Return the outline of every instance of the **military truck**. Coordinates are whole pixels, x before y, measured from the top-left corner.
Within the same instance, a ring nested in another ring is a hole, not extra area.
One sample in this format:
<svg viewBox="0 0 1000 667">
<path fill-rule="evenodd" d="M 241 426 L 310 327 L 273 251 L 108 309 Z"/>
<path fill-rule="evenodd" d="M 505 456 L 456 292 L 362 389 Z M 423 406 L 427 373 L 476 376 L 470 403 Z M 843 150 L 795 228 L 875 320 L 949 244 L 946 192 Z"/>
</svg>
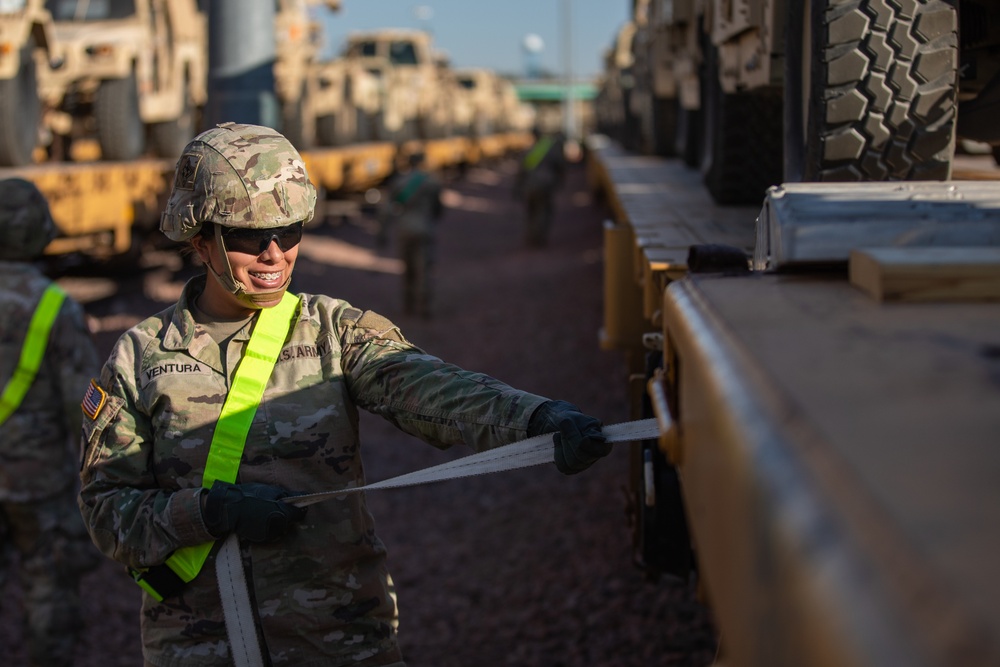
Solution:
<svg viewBox="0 0 1000 667">
<path fill-rule="evenodd" d="M 378 119 L 381 103 L 380 80 L 359 63 L 343 58 L 316 63 L 317 91 L 313 106 L 316 117 L 317 143 L 322 146 L 337 146 L 375 140 L 378 136 L 376 124 Z"/>
<path fill-rule="evenodd" d="M 395 141 L 440 137 L 445 135 L 443 124 L 448 112 L 440 94 L 438 66 L 435 62 L 430 35 L 421 31 L 402 29 L 388 29 L 370 32 L 356 32 L 349 35 L 344 57 L 361 65 L 378 78 L 381 102 L 377 125 L 379 139 Z"/>
<path fill-rule="evenodd" d="M 472 136 L 475 116 L 473 91 L 462 84 L 451 64 L 450 59 L 445 53 L 439 52 L 434 55 L 437 66 L 438 103 L 434 106 L 433 119 L 439 136 Z"/>
<path fill-rule="evenodd" d="M 21 166 L 32 162 L 34 150 L 38 142 L 42 110 L 38 92 L 38 69 L 47 70 L 53 62 L 57 65 L 62 55 L 53 35 L 52 18 L 42 0 L 3 0 L 0 4 L 0 166 Z"/>
<path fill-rule="evenodd" d="M 648 40 L 637 40 L 649 64 L 647 76 L 636 82 L 657 102 L 650 110 L 658 115 L 652 145 L 665 146 L 699 165 L 713 198 L 720 203 L 760 203 L 767 186 L 784 181 L 860 181 L 948 179 L 957 137 L 1000 145 L 1000 128 L 995 120 L 1000 94 L 1000 6 L 991 0 L 664 0 L 633 0 L 633 11 L 646 15 Z"/>
<path fill-rule="evenodd" d="M 455 71 L 455 78 L 459 86 L 465 90 L 471 107 L 470 132 L 477 136 L 486 135 L 498 130 L 502 124 L 501 115 L 503 111 L 499 78 L 494 71 L 482 68 L 474 68 Z"/>
<path fill-rule="evenodd" d="M 55 134 L 70 139 L 96 137 L 103 160 L 133 160 L 145 153 L 148 145 L 157 156 L 175 158 L 196 130 L 200 110 L 206 101 L 207 55 L 206 19 L 195 0 L 48 0 L 47 5 L 53 17 L 55 38 L 64 48 L 64 62 L 60 68 L 41 71 L 39 90 L 49 111 L 48 124 Z"/>
<path fill-rule="evenodd" d="M 535 121 L 535 111 L 532 106 L 520 100 L 514 83 L 506 78 L 497 78 L 499 104 L 501 111 L 499 115 L 497 131 L 521 133 L 530 131 Z"/>
<path fill-rule="evenodd" d="M 635 88 L 633 44 L 637 30 L 636 24 L 632 21 L 628 21 L 617 31 L 612 44 L 604 55 L 604 72 L 595 103 L 599 129 L 629 149 L 636 149 L 638 126 L 633 110 L 632 97 Z"/>
</svg>

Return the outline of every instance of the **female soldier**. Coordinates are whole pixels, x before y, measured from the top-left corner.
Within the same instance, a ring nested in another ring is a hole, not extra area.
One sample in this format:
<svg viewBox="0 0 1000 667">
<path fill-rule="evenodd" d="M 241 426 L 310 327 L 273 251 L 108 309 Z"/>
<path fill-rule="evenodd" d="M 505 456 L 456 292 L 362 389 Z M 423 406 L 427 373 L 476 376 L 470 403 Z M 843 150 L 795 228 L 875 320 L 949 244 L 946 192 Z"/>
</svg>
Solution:
<svg viewBox="0 0 1000 667">
<path fill-rule="evenodd" d="M 579 472 L 610 451 L 599 422 L 566 403 L 518 391 L 490 377 L 456 368 L 414 347 L 387 319 L 328 296 L 286 293 L 304 225 L 312 218 L 316 195 L 300 157 L 284 137 L 268 128 L 227 123 L 199 135 L 184 149 L 160 227 L 173 241 L 189 241 L 212 274 L 189 281 L 177 304 L 124 333 L 84 401 L 86 446 L 80 505 L 93 540 L 104 553 L 129 567 L 143 589 L 142 646 L 147 665 L 191 667 L 232 664 L 214 563 L 220 548 L 212 543 L 234 533 L 238 538 L 257 637 L 266 663 L 277 665 L 401 665 L 383 543 L 376 536 L 362 494 L 351 494 L 304 510 L 281 501 L 290 495 L 363 485 L 357 407 L 382 415 L 403 431 L 442 448 L 462 442 L 479 451 L 556 430 L 558 468 L 566 473 Z"/>
</svg>

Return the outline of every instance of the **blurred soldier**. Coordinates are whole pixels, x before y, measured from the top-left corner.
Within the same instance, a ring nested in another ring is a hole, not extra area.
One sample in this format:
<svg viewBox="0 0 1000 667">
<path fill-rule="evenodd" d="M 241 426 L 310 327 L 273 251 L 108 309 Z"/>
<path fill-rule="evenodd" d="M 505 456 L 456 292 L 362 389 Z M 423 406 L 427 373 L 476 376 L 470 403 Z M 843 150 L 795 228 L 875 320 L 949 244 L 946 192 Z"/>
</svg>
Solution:
<svg viewBox="0 0 1000 667">
<path fill-rule="evenodd" d="M 425 167 L 425 156 L 421 151 L 408 157 L 409 168 L 394 178 L 389 187 L 383 211 L 383 236 L 389 227 L 394 226 L 400 254 L 405 266 L 403 282 L 404 292 L 403 296 L 404 312 L 408 315 L 416 314 L 422 317 L 430 317 L 432 296 L 432 271 L 435 255 L 435 232 L 436 224 L 443 212 L 441 197 L 441 184 Z"/>
<path fill-rule="evenodd" d="M 0 180 L 0 432 L 0 591 L 15 550 L 18 554 L 27 621 L 27 646 L 32 666 L 70 666 L 81 627 L 79 576 L 97 564 L 97 555 L 86 534 L 76 502 L 79 457 L 78 446 L 81 423 L 81 399 L 99 363 L 81 308 L 29 262 L 38 259 L 56 232 L 46 200 L 32 183 L 19 179 Z"/>
<path fill-rule="evenodd" d="M 554 198 L 557 190 L 562 184 L 566 168 L 562 137 L 557 134 L 543 134 L 537 128 L 534 132 L 535 142 L 521 160 L 515 186 L 515 195 L 524 201 L 526 216 L 526 242 L 529 246 L 541 247 L 547 244 L 554 212 Z"/>
<path fill-rule="evenodd" d="M 198 135 L 182 152 L 160 229 L 174 242 L 190 242 L 209 270 L 188 282 L 177 303 L 128 330 L 119 340 L 85 401 L 81 507 L 93 540 L 105 554 L 128 566 L 144 590 L 141 626 L 145 663 L 162 667 L 228 667 L 259 649 L 257 664 L 375 667 L 404 665 L 397 641 L 395 596 L 386 565 L 386 548 L 376 534 L 364 493 L 345 493 L 306 508 L 295 505 L 294 495 L 364 486 L 359 409 L 378 414 L 404 432 L 442 449 L 462 443 L 478 451 L 553 432 L 555 466 L 567 475 L 582 471 L 610 452 L 599 421 L 569 404 L 521 391 L 488 376 L 456 367 L 415 347 L 387 318 L 330 296 L 287 292 L 306 224 L 313 218 L 316 196 L 302 159 L 285 137 L 266 127 L 226 123 Z M 230 606 L 219 585 L 242 587 L 242 601 Z M 243 573 L 216 566 L 235 549 Z"/>
</svg>

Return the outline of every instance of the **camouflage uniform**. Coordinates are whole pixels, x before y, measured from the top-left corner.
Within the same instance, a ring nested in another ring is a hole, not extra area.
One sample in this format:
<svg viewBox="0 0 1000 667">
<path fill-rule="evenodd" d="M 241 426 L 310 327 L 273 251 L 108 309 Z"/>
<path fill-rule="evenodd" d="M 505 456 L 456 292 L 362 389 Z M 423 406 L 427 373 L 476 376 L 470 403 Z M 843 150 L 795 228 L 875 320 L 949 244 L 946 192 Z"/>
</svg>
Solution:
<svg viewBox="0 0 1000 667">
<path fill-rule="evenodd" d="M 397 242 L 405 268 L 403 283 L 404 290 L 403 297 L 404 309 L 407 314 L 418 314 L 425 317 L 430 316 L 432 296 L 432 270 L 435 252 L 435 225 L 443 210 L 441 199 L 441 185 L 433 175 L 423 169 L 413 169 L 394 180 L 389 189 L 385 224 L 395 226 Z"/>
<path fill-rule="evenodd" d="M 41 366 L 19 406 L 0 427 L 0 591 L 4 586 L 13 552 L 18 552 L 27 618 L 27 646 L 32 665 L 70 665 L 81 626 L 79 580 L 82 573 L 96 565 L 98 556 L 85 532 L 75 500 L 79 455 L 76 445 L 81 419 L 80 400 L 99 363 L 80 305 L 66 297 L 53 324 Z M 0 390 L 8 382 L 17 366 L 30 320 L 50 281 L 34 266 L 18 259 L 35 259 L 50 239 L 51 220 L 44 198 L 31 183 L 17 179 L 0 182 L 0 321 Z"/>
<path fill-rule="evenodd" d="M 478 451 L 523 439 L 532 413 L 546 399 L 514 389 L 490 377 L 456 368 L 407 343 L 396 326 L 382 317 L 331 297 L 302 294 L 300 313 L 276 363 L 243 451 L 238 481 L 277 484 L 294 492 L 305 493 L 364 485 L 358 426 L 358 407 L 379 414 L 404 431 L 440 448 L 463 443 Z M 192 317 L 191 304 L 205 284 L 201 277 L 189 283 L 177 304 L 126 332 L 115 347 L 99 378 L 108 400 L 94 419 L 85 418 L 85 455 L 81 504 L 93 538 L 104 553 L 135 569 L 161 564 L 178 548 L 212 540 L 199 511 L 200 485 L 208 450 L 234 370 L 249 337 L 252 323 L 236 334 L 224 351 Z M 312 506 L 304 520 L 278 543 L 240 543 L 262 644 L 272 665 L 388 665 L 402 660 L 396 642 L 394 602 L 382 543 L 376 535 L 363 495 L 357 494 Z M 159 603 L 144 593 L 142 627 L 145 660 L 154 665 L 195 667 L 231 664 L 216 579 L 213 551 L 204 569 L 178 596 Z"/>
<path fill-rule="evenodd" d="M 526 215 L 526 243 L 531 246 L 543 246 L 547 244 L 554 213 L 554 199 L 556 190 L 560 187 L 564 178 L 566 166 L 561 136 L 541 136 L 521 159 L 515 189 L 524 202 Z M 536 165 L 530 165 L 525 162 L 542 141 L 551 144 Z"/>
</svg>

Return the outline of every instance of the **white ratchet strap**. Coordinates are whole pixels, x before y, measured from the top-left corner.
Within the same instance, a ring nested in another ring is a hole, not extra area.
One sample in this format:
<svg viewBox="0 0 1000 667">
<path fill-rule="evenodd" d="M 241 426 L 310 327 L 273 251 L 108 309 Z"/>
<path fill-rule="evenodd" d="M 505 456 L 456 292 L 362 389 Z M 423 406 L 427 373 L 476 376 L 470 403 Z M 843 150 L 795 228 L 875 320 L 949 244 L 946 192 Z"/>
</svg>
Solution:
<svg viewBox="0 0 1000 667">
<path fill-rule="evenodd" d="M 286 503 L 302 507 L 349 494 L 373 490 L 400 488 L 442 481 L 530 467 L 554 462 L 553 433 L 547 433 L 508 445 L 487 450 L 442 464 L 363 486 L 297 496 L 285 499 Z M 602 432 L 609 444 L 659 437 L 659 428 L 656 418 L 604 426 Z"/>
<path fill-rule="evenodd" d="M 439 465 L 363 486 L 297 496 L 283 500 L 290 504 L 302 507 L 350 494 L 373 490 L 398 488 L 530 467 L 554 462 L 554 448 L 553 433 L 547 433 L 504 446 L 488 450 Z M 235 534 L 230 534 L 216 556 L 217 579 L 234 663 L 237 667 L 264 667 L 240 555 L 239 541 Z M 642 420 L 605 426 L 601 431 L 609 444 L 657 438 L 661 431 L 656 418 Z"/>
</svg>

